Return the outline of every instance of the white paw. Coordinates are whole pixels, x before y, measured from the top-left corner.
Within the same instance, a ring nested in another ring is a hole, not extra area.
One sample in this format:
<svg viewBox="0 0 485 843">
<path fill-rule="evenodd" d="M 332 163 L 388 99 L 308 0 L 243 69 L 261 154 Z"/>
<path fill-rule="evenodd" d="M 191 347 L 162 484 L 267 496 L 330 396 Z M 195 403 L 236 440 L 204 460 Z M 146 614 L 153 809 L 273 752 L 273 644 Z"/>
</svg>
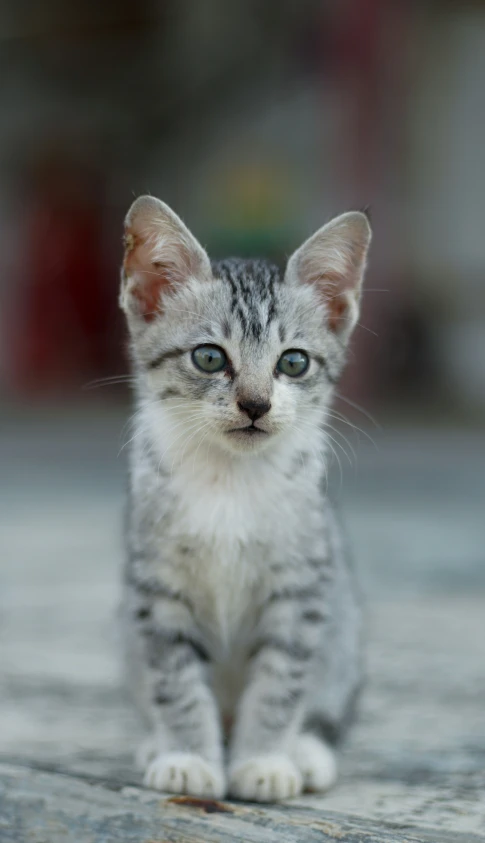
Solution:
<svg viewBox="0 0 485 843">
<path fill-rule="evenodd" d="M 159 754 L 149 764 L 144 777 L 145 786 L 157 790 L 180 794 L 186 794 L 206 798 L 222 798 L 225 793 L 225 784 L 222 768 L 207 761 L 198 755 L 182 752 Z"/>
<path fill-rule="evenodd" d="M 295 763 L 300 771 L 303 778 L 303 788 L 308 791 L 326 791 L 335 783 L 337 776 L 337 767 L 335 754 L 327 744 L 312 734 L 302 734 L 297 738 L 292 756 Z"/>
<path fill-rule="evenodd" d="M 237 762 L 232 765 L 230 771 L 230 783 L 229 788 L 232 796 L 249 801 L 269 802 L 282 800 L 299 795 L 302 789 L 302 778 L 298 769 L 287 755 L 276 755 L 257 756 L 245 761 Z"/>
</svg>

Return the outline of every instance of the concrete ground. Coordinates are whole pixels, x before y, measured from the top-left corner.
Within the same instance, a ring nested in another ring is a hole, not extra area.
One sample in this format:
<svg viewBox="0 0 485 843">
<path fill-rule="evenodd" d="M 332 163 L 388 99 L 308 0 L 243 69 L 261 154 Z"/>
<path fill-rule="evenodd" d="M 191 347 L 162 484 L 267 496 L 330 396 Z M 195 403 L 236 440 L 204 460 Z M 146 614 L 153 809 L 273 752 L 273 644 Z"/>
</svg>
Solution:
<svg viewBox="0 0 485 843">
<path fill-rule="evenodd" d="M 350 438 L 357 451 L 356 467 L 344 466 L 342 485 L 337 468 L 335 488 L 344 505 L 367 606 L 368 678 L 359 720 L 343 753 L 340 783 L 325 797 L 304 796 L 282 810 L 231 807 L 203 817 L 200 828 L 192 817 L 203 809 L 172 803 L 142 789 L 130 757 L 139 728 L 121 690 L 114 619 L 120 564 L 120 531 L 124 478 L 123 454 L 117 457 L 123 420 L 119 411 L 21 414 L 4 418 L 0 443 L 0 841 L 156 841 L 237 840 L 462 841 L 485 840 L 485 436 L 475 432 L 406 429 L 372 433 L 376 447 L 365 438 Z"/>
</svg>

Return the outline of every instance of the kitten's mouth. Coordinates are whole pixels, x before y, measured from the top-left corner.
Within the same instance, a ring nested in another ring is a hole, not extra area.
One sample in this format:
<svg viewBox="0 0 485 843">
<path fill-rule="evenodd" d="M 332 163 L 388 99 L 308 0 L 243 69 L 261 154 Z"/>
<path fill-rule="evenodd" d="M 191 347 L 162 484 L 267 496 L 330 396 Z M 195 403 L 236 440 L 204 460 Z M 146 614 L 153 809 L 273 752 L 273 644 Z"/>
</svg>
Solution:
<svg viewBox="0 0 485 843">
<path fill-rule="evenodd" d="M 250 436 L 254 436 L 260 434 L 267 435 L 267 432 L 258 427 L 253 424 L 249 426 L 240 427 L 231 429 L 226 432 L 231 433 L 235 433 L 244 434 Z"/>
</svg>

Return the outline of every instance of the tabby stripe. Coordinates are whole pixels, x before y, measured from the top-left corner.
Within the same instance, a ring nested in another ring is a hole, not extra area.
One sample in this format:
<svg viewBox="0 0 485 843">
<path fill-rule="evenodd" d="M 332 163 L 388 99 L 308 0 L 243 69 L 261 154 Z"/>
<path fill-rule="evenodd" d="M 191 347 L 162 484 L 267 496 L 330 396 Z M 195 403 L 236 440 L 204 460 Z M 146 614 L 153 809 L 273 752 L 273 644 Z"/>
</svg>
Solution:
<svg viewBox="0 0 485 843">
<path fill-rule="evenodd" d="M 315 609 L 310 609 L 303 612 L 301 616 L 301 621 L 313 624 L 323 623 L 327 619 L 327 615 Z"/>
<path fill-rule="evenodd" d="M 165 400 L 169 398 L 178 397 L 183 397 L 182 393 L 178 389 L 168 387 L 160 393 L 159 396 L 161 400 Z"/>
<path fill-rule="evenodd" d="M 148 369 L 155 369 L 159 367 L 162 363 L 169 359 L 176 358 L 182 356 L 187 353 L 187 349 L 175 348 L 159 355 L 155 358 L 149 361 L 148 361 L 146 365 Z"/>
<path fill-rule="evenodd" d="M 312 648 L 306 647 L 298 642 L 289 642 L 276 636 L 269 636 L 255 645 L 250 653 L 250 658 L 253 658 L 266 649 L 272 649 L 286 654 L 290 657 L 300 661 L 306 661 L 310 659 L 314 652 Z"/>
<path fill-rule="evenodd" d="M 314 358 L 325 371 L 328 379 L 334 386 L 339 382 L 339 377 L 335 375 L 330 371 L 329 367 L 328 362 L 325 358 L 320 355 L 314 355 Z"/>
<path fill-rule="evenodd" d="M 301 600 L 314 599 L 319 597 L 317 588 L 319 583 L 316 583 L 308 587 L 296 587 L 294 588 L 290 587 L 272 592 L 268 598 L 267 603 L 274 603 L 279 601 L 292 600 Z"/>
<path fill-rule="evenodd" d="M 157 628 L 153 629 L 147 628 L 144 632 L 145 637 L 150 640 L 154 648 L 161 651 L 169 647 L 174 649 L 180 647 L 187 648 L 202 661 L 208 662 L 210 657 L 207 651 L 200 642 L 191 636 L 178 631 Z M 186 663 L 184 659 L 182 663 Z"/>
<path fill-rule="evenodd" d="M 260 702 L 270 707 L 274 712 L 274 709 L 279 708 L 285 709 L 292 708 L 301 698 L 304 692 L 302 688 L 294 688 L 285 695 L 283 696 L 279 696 L 272 694 L 267 695 L 261 698 Z"/>
<path fill-rule="evenodd" d="M 127 575 L 127 583 L 143 594 L 155 597 L 161 599 L 171 600 L 175 602 L 179 602 L 185 605 L 192 611 L 192 605 L 190 600 L 179 592 L 172 589 L 161 582 L 154 576 L 148 576 L 144 577 L 136 574 L 133 568 L 128 568 Z"/>
</svg>

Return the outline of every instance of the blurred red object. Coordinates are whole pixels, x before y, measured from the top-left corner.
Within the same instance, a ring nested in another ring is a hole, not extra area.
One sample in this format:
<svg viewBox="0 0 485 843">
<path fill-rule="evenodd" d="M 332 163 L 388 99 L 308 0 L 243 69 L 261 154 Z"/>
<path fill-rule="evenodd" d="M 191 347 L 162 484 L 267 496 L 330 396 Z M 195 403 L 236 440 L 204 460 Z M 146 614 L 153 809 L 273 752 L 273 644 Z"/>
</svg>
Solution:
<svg viewBox="0 0 485 843">
<path fill-rule="evenodd" d="M 102 195 L 98 195 L 93 174 L 54 156 L 48 156 L 35 171 L 28 210 L 23 222 L 21 242 L 26 244 L 13 342 L 13 385 L 21 391 L 38 392 L 51 391 L 104 372 L 107 365 L 105 336 L 113 304 L 103 245 Z"/>
</svg>

